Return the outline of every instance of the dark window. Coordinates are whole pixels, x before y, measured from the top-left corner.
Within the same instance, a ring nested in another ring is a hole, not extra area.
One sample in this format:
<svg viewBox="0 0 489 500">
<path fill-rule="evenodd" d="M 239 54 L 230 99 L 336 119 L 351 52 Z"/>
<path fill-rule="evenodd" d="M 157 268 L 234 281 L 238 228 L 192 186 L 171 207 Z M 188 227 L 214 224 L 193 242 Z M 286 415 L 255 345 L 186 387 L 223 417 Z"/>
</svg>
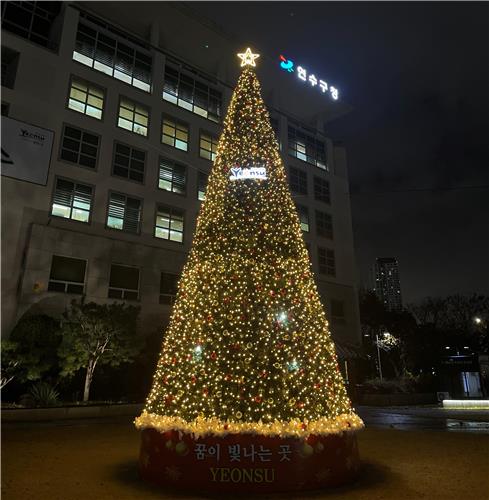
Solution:
<svg viewBox="0 0 489 500">
<path fill-rule="evenodd" d="M 139 296 L 139 269 L 134 267 L 112 264 L 110 271 L 110 275 L 108 297 L 111 298 L 129 300 L 138 300 Z"/>
<path fill-rule="evenodd" d="M 308 207 L 300 205 L 297 205 L 297 209 L 300 221 L 301 227 L 301 229 L 305 232 L 309 232 L 309 214 Z"/>
<path fill-rule="evenodd" d="M 329 249 L 320 247 L 318 247 L 318 257 L 319 273 L 324 275 L 335 276 L 336 274 L 335 261 L 335 257 L 334 250 Z"/>
<path fill-rule="evenodd" d="M 222 93 L 180 72 L 179 70 L 167 65 L 165 68 L 165 78 L 163 94 L 163 99 L 215 122 L 219 122 L 221 114 L 222 102 Z"/>
<path fill-rule="evenodd" d="M 18 63 L 19 53 L 7 47 L 2 46 L 1 53 L 1 85 L 8 88 L 13 89 L 14 87 Z"/>
<path fill-rule="evenodd" d="M 138 149 L 115 142 L 114 147 L 113 174 L 114 175 L 122 177 L 142 183 L 144 179 L 146 153 Z"/>
<path fill-rule="evenodd" d="M 61 149 L 60 156 L 63 160 L 83 166 L 91 168 L 95 168 L 96 167 L 99 148 L 99 136 L 90 133 L 66 124 L 63 129 L 63 134 L 61 142 Z"/>
<path fill-rule="evenodd" d="M 159 304 L 173 304 L 177 291 L 178 275 L 164 272 L 161 272 L 160 287 Z"/>
<path fill-rule="evenodd" d="M 201 132 L 200 137 L 200 157 L 206 159 L 213 161 L 215 160 L 217 152 L 218 139 L 214 136 L 205 132 Z"/>
<path fill-rule="evenodd" d="M 131 47 L 126 41 L 122 42 L 116 38 L 93 27 L 83 20 L 79 22 L 73 59 L 81 63 L 147 92 L 151 92 L 151 84 L 152 62 L 151 55 Z"/>
<path fill-rule="evenodd" d="M 208 174 L 200 171 L 198 173 L 198 200 L 203 201 L 205 198 L 205 193 L 207 185 L 208 179 Z"/>
<path fill-rule="evenodd" d="M 330 214 L 322 212 L 316 210 L 315 215 L 316 213 L 316 230 L 318 236 L 323 236 L 330 239 L 333 239 L 333 232 L 332 217 Z"/>
<path fill-rule="evenodd" d="M 335 299 L 331 299 L 331 316 L 332 322 L 333 322 L 337 324 L 344 324 L 346 321 L 345 316 L 344 305 L 344 301 Z"/>
<path fill-rule="evenodd" d="M 109 202 L 107 222 L 107 226 L 114 229 L 127 231 L 134 233 L 138 233 L 140 229 L 141 215 L 141 202 L 139 199 L 131 198 L 123 194 L 115 193 L 110 193 L 109 198 Z"/>
<path fill-rule="evenodd" d="M 292 191 L 297 194 L 302 194 L 307 195 L 307 174 L 301 170 L 291 167 L 289 175 L 290 187 Z"/>
<path fill-rule="evenodd" d="M 158 186 L 161 189 L 180 194 L 185 194 L 186 186 L 186 167 L 183 165 L 166 158 L 160 157 L 159 181 Z"/>
<path fill-rule="evenodd" d="M 6 30 L 40 45 L 51 48 L 55 48 L 55 44 L 50 40 L 51 30 L 54 20 L 60 12 L 62 6 L 62 2 L 47 1 L 5 1 L 1 3 L 2 11 L 2 29 Z"/>
<path fill-rule="evenodd" d="M 10 104 L 5 102 L 2 102 L 1 105 L 1 115 L 4 116 L 8 116 L 9 114 L 9 110 Z"/>
<path fill-rule="evenodd" d="M 330 186 L 329 181 L 315 176 L 314 179 L 314 196 L 316 200 L 324 202 L 330 204 Z"/>
<path fill-rule="evenodd" d="M 51 269 L 48 287 L 49 291 L 77 294 L 83 294 L 84 289 L 86 266 L 86 261 L 81 259 L 72 258 L 53 255 L 52 260 Z"/>
<path fill-rule="evenodd" d="M 325 170 L 328 170 L 326 159 L 326 151 L 325 142 L 317 139 L 311 135 L 307 134 L 292 126 L 288 126 L 288 131 L 289 154 L 292 156 Z"/>
<path fill-rule="evenodd" d="M 183 210 L 161 205 L 157 207 L 157 210 L 155 228 L 155 237 L 177 242 L 183 242 L 184 220 L 184 214 Z"/>
<path fill-rule="evenodd" d="M 51 215 L 70 219 L 82 222 L 89 222 L 92 200 L 92 187 L 86 185 L 63 179 L 58 178 L 56 181 L 51 212 Z"/>
</svg>

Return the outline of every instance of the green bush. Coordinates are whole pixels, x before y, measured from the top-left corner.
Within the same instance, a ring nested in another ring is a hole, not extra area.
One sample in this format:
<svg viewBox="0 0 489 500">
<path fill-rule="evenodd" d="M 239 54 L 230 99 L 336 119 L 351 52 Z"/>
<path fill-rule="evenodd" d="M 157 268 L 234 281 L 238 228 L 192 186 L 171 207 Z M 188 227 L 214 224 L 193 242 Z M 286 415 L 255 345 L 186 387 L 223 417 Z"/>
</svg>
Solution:
<svg viewBox="0 0 489 500">
<path fill-rule="evenodd" d="M 44 407 L 55 406 L 59 403 L 59 394 L 57 390 L 50 384 L 46 382 L 38 382 L 31 387 L 29 394 L 32 398 L 36 406 Z"/>
</svg>

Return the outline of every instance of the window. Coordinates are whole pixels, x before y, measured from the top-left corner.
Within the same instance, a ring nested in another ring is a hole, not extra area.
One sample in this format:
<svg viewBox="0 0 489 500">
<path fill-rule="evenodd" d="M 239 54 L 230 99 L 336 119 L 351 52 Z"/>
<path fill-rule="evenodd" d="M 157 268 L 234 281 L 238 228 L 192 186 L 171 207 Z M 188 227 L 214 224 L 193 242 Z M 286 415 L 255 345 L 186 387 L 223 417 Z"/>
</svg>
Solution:
<svg viewBox="0 0 489 500">
<path fill-rule="evenodd" d="M 54 20 L 60 12 L 61 8 L 61 2 L 19 1 L 4 1 L 1 6 L 2 8 L 2 29 L 6 30 L 40 45 L 51 48 L 55 48 L 55 44 L 50 39 L 50 33 Z"/>
<path fill-rule="evenodd" d="M 326 150 L 325 143 L 312 136 L 305 133 L 292 126 L 288 126 L 289 155 L 328 171 L 326 159 Z"/>
<path fill-rule="evenodd" d="M 10 104 L 2 101 L 1 104 L 1 116 L 8 116 L 9 112 L 9 110 Z"/>
<path fill-rule="evenodd" d="M 144 179 L 146 153 L 138 149 L 115 142 L 114 144 L 113 175 L 122 177 L 142 183 Z"/>
<path fill-rule="evenodd" d="M 221 117 L 222 97 L 222 93 L 182 73 L 177 69 L 167 65 L 165 68 L 165 79 L 163 93 L 163 99 L 199 115 L 215 122 L 219 122 Z"/>
<path fill-rule="evenodd" d="M 301 229 L 305 232 L 309 232 L 309 214 L 308 207 L 300 205 L 297 205 L 297 208 L 300 221 Z"/>
<path fill-rule="evenodd" d="M 289 177 L 290 187 L 292 191 L 297 194 L 302 194 L 307 195 L 307 174 L 301 170 L 291 167 L 290 170 Z"/>
<path fill-rule="evenodd" d="M 90 168 L 95 169 L 97 162 L 99 147 L 99 136 L 65 124 L 62 134 L 60 158 L 66 161 Z"/>
<path fill-rule="evenodd" d="M 68 180 L 57 178 L 56 180 L 51 212 L 51 215 L 65 218 L 87 223 L 89 222 L 92 200 L 92 187 Z"/>
<path fill-rule="evenodd" d="M 86 267 L 87 261 L 80 259 L 53 255 L 52 259 L 51 268 L 48 286 L 48 291 L 52 291 L 75 294 L 83 294 L 84 290 Z"/>
<path fill-rule="evenodd" d="M 184 151 L 188 151 L 188 138 L 189 134 L 187 125 L 172 118 L 163 115 L 162 126 L 162 143 L 176 148 Z"/>
<path fill-rule="evenodd" d="M 318 247 L 318 255 L 319 273 L 324 275 L 335 276 L 336 274 L 335 261 L 335 257 L 334 250 L 329 249 L 320 247 Z"/>
<path fill-rule="evenodd" d="M 205 193 L 208 180 L 208 174 L 200 171 L 198 173 L 198 193 L 197 193 L 199 201 L 203 201 L 205 198 Z"/>
<path fill-rule="evenodd" d="M 330 185 L 328 181 L 319 177 L 314 176 L 314 195 L 315 199 L 326 203 L 330 205 Z"/>
<path fill-rule="evenodd" d="M 205 132 L 201 132 L 200 137 L 200 157 L 206 159 L 213 161 L 215 160 L 217 149 L 218 140 L 216 137 L 209 134 Z"/>
<path fill-rule="evenodd" d="M 331 299 L 331 316 L 332 322 L 338 324 L 342 324 L 346 323 L 344 308 L 344 302 L 343 300 Z"/>
<path fill-rule="evenodd" d="M 126 41 L 122 42 L 109 34 L 93 27 L 85 21 L 79 21 L 75 46 L 73 54 L 73 59 L 83 64 L 149 93 L 151 89 L 152 60 L 150 54 L 136 49 L 129 45 Z"/>
<path fill-rule="evenodd" d="M 323 236 L 330 239 L 333 239 L 333 231 L 332 218 L 330 214 L 322 212 L 316 210 L 316 230 L 318 236 Z"/>
<path fill-rule="evenodd" d="M 157 207 L 155 230 L 155 237 L 177 242 L 183 242 L 184 217 L 184 213 L 182 210 L 161 205 Z"/>
<path fill-rule="evenodd" d="M 178 275 L 164 272 L 161 272 L 160 287 L 159 304 L 166 304 L 170 305 L 173 304 L 177 291 Z"/>
<path fill-rule="evenodd" d="M 1 85 L 8 88 L 13 89 L 15 81 L 18 63 L 19 53 L 9 48 L 2 46 L 1 51 Z"/>
<path fill-rule="evenodd" d="M 161 189 L 180 194 L 185 194 L 186 186 L 186 167 L 183 165 L 166 158 L 160 157 L 159 181 L 158 186 Z"/>
<path fill-rule="evenodd" d="M 103 114 L 104 92 L 101 88 L 77 77 L 72 77 L 71 82 L 70 94 L 68 103 L 68 107 L 73 110 L 82 113 L 100 120 Z"/>
<path fill-rule="evenodd" d="M 110 298 L 128 300 L 138 300 L 139 296 L 139 269 L 134 267 L 113 264 L 111 265 L 110 274 L 108 296 Z"/>
<path fill-rule="evenodd" d="M 125 98 L 121 98 L 120 101 L 119 107 L 118 126 L 122 128 L 146 137 L 148 134 L 149 110 L 143 106 L 135 103 Z"/>
<path fill-rule="evenodd" d="M 115 193 L 110 193 L 109 198 L 109 203 L 107 221 L 107 226 L 114 229 L 128 231 L 126 232 L 138 233 L 140 229 L 141 213 L 141 200 L 129 197 L 123 194 Z"/>
</svg>

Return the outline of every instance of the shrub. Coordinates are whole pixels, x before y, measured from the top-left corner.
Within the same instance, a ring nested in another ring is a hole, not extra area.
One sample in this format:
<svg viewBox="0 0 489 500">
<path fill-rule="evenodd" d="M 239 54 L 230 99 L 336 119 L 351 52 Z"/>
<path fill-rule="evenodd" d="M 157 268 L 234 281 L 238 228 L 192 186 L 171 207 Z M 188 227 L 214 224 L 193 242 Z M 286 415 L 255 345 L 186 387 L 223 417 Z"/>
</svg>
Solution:
<svg viewBox="0 0 489 500">
<path fill-rule="evenodd" d="M 59 404 L 59 394 L 57 390 L 50 384 L 46 382 L 38 382 L 32 386 L 29 392 L 29 394 L 32 398 L 36 406 L 45 407 L 54 406 Z"/>
</svg>

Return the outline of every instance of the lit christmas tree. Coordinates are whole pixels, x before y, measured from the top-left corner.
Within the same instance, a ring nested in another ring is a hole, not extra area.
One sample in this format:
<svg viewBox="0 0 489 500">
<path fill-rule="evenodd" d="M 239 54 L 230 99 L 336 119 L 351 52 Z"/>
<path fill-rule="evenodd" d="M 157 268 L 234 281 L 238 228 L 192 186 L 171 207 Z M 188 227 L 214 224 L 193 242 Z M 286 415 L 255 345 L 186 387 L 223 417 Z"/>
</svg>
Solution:
<svg viewBox="0 0 489 500">
<path fill-rule="evenodd" d="M 244 67 L 229 106 L 187 264 L 184 268 L 151 390 L 142 415 L 136 419 L 136 427 L 144 429 L 141 457 L 142 475 L 155 481 L 184 480 L 187 464 L 190 471 L 186 481 L 199 476 L 195 466 L 206 457 L 203 450 L 215 449 L 221 461 L 212 470 L 204 467 L 201 477 L 215 484 L 228 483 L 215 471 L 231 460 L 226 454 L 235 446 L 270 450 L 272 460 L 294 463 L 293 451 L 297 449 L 301 460 L 320 452 L 327 456 L 329 442 L 344 453 L 330 468 L 324 468 L 325 460 L 316 459 L 315 484 L 304 477 L 293 480 L 305 488 L 342 482 L 353 473 L 358 461 L 354 432 L 364 425 L 352 409 L 338 365 L 326 318 L 315 283 L 297 212 L 288 187 L 284 165 L 254 69 L 256 56 L 249 49 L 240 56 Z M 270 484 L 286 480 L 273 468 L 273 481 L 230 480 L 229 484 L 261 483 L 275 490 Z M 273 445 L 277 454 L 289 447 L 291 456 L 273 458 Z M 344 469 L 333 470 L 339 463 Z"/>
</svg>

